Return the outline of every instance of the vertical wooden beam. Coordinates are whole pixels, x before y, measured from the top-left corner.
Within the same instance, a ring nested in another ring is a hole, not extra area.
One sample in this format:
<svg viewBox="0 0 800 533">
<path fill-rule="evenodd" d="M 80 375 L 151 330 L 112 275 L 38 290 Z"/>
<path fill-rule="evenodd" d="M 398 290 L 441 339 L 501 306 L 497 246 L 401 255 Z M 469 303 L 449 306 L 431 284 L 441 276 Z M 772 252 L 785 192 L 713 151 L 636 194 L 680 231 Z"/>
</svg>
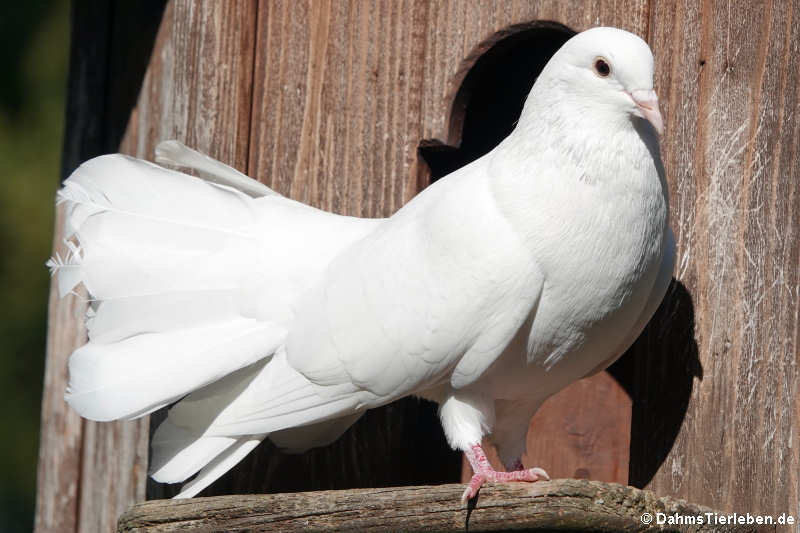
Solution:
<svg viewBox="0 0 800 533">
<path fill-rule="evenodd" d="M 800 306 L 800 131 L 797 119 L 800 108 L 800 65 L 796 59 L 800 37 L 800 3 L 793 1 L 754 3 L 706 1 L 702 2 L 655 2 L 650 25 L 667 128 L 663 146 L 673 196 L 672 215 L 678 241 L 677 296 L 692 315 L 696 346 L 671 343 L 669 330 L 653 331 L 646 345 L 651 357 L 638 358 L 637 383 L 655 385 L 649 397 L 663 393 L 687 404 L 688 411 L 674 443 L 660 429 L 663 414 L 657 410 L 634 412 L 634 439 L 640 445 L 632 451 L 633 479 L 659 492 L 714 505 L 728 511 L 768 514 L 798 513 L 800 457 L 797 445 L 800 399 L 798 325 Z M 664 375 L 662 361 L 677 359 L 688 363 L 682 374 Z M 698 377 L 682 398 L 669 392 L 684 387 L 687 373 Z M 677 305 L 667 305 L 663 310 L 665 326 Z M 664 463 L 650 464 L 645 457 L 656 453 Z M 696 350 L 699 365 L 691 362 L 690 350 Z"/>
<path fill-rule="evenodd" d="M 70 296 L 68 300 L 59 299 L 57 287 L 52 284 L 49 296 L 48 329 L 41 419 L 39 456 L 37 478 L 37 498 L 34 530 L 38 533 L 76 532 L 78 522 L 78 496 L 81 465 L 82 419 L 65 405 L 64 396 L 67 380 L 67 358 L 71 352 L 85 342 L 86 333 L 80 318 L 85 309 L 84 304 L 76 297 Z M 56 228 L 54 248 L 61 245 L 63 218 L 60 208 L 55 217 Z"/>
<path fill-rule="evenodd" d="M 167 6 L 156 42 L 156 46 L 143 81 L 137 102 L 121 144 L 122 152 L 152 160 L 156 144 L 164 140 L 175 139 L 243 171 L 247 171 L 252 97 L 254 42 L 257 3 L 250 0 L 199 3 L 182 0 L 174 0 Z"/>
<path fill-rule="evenodd" d="M 414 0 L 403 2 L 264 1 L 259 3 L 254 79 L 249 174 L 292 198 L 342 214 L 376 217 L 391 214 L 417 191 L 417 144 L 421 137 L 420 99 L 421 71 L 425 47 L 426 3 Z M 369 412 L 334 444 L 296 456 L 281 454 L 268 441 L 203 494 L 215 494 L 249 491 L 269 492 L 441 482 L 458 477 L 460 465 L 458 455 L 449 450 L 440 431 L 433 406 L 417 399 L 409 399 Z M 424 438 L 425 451 L 414 443 Z"/>
<path fill-rule="evenodd" d="M 257 16 L 257 3 L 250 0 L 199 3 L 190 1 L 176 0 L 168 4 L 136 103 L 118 151 L 153 161 L 155 147 L 161 140 L 176 139 L 243 171 L 247 171 L 252 100 L 254 41 Z M 179 489 L 150 482 L 147 489 L 147 498 L 170 497 Z M 153 415 L 155 428 L 164 415 Z M 147 434 L 142 441 L 147 447 Z"/>
<path fill-rule="evenodd" d="M 118 515 L 135 502 L 143 500 L 146 475 L 147 420 L 101 424 L 84 421 L 63 401 L 67 378 L 67 359 L 70 353 L 85 342 L 86 333 L 82 323 L 86 307 L 85 293 L 59 299 L 54 285 L 51 289 L 49 304 L 47 352 L 43 398 L 35 528 L 36 532 L 114 531 Z M 73 2 L 71 17 L 71 51 L 66 124 L 61 180 L 65 179 L 81 162 L 100 154 L 116 151 L 148 59 L 154 33 L 163 9 L 163 0 L 151 0 L 132 4 L 100 4 L 83 1 Z M 61 249 L 63 217 L 59 209 L 56 219 L 54 248 Z"/>
</svg>

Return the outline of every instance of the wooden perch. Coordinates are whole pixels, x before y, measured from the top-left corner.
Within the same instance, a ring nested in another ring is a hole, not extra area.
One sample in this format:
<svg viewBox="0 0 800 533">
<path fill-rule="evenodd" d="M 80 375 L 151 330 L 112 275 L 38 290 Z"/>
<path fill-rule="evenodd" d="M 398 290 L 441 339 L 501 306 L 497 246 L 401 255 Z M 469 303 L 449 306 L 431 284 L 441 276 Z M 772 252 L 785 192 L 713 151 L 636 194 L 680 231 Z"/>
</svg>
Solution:
<svg viewBox="0 0 800 533">
<path fill-rule="evenodd" d="M 248 531 L 393 533 L 398 532 L 465 532 L 468 518 L 468 532 L 483 532 L 515 530 L 573 532 L 635 532 L 648 530 L 641 518 L 643 513 L 705 517 L 705 513 L 715 513 L 711 509 L 666 497 L 659 497 L 651 492 L 615 484 L 578 480 L 557 480 L 530 484 L 491 484 L 484 487 L 479 495 L 476 507 L 469 513 L 460 500 L 464 485 L 418 486 L 258 495 L 239 495 L 178 500 L 155 500 L 135 505 L 120 518 L 118 529 L 120 533 L 147 533 L 185 531 L 200 533 Z M 654 526 L 652 530 L 682 532 L 732 532 L 775 531 L 775 526 L 759 529 L 754 526 L 707 524 L 700 525 L 674 525 Z"/>
</svg>

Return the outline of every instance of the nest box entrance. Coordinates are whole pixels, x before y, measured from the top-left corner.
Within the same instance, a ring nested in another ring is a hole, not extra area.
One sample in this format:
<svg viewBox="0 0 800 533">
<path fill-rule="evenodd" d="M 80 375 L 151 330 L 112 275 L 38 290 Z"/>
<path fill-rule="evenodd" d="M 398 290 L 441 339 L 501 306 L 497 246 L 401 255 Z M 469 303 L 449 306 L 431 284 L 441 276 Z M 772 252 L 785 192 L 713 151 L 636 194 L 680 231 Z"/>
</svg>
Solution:
<svg viewBox="0 0 800 533">
<path fill-rule="evenodd" d="M 520 115 L 526 98 L 537 77 L 552 56 L 575 32 L 560 24 L 538 22 L 509 28 L 497 34 L 477 47 L 464 63 L 468 70 L 455 95 L 450 114 L 448 137 L 446 142 L 439 140 L 425 140 L 420 143 L 419 153 L 430 169 L 432 182 L 444 176 L 489 152 L 511 133 Z"/>
</svg>

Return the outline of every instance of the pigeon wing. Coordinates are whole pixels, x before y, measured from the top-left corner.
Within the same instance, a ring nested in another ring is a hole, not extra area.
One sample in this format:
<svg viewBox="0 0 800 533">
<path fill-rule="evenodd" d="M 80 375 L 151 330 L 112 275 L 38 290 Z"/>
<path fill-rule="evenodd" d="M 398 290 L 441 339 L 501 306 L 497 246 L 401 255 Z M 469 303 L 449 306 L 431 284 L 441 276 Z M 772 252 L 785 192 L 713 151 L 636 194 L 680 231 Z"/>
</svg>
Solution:
<svg viewBox="0 0 800 533">
<path fill-rule="evenodd" d="M 301 301 L 287 340 L 288 363 L 321 389 L 328 387 L 340 394 L 342 385 L 350 385 L 360 396 L 360 405 L 374 407 L 446 382 L 458 389 L 474 381 L 499 355 L 535 307 L 544 279 L 528 251 L 520 244 L 519 237 L 492 201 L 484 165 L 471 165 L 433 185 L 419 198 L 336 258 L 327 269 L 320 282 Z"/>
</svg>

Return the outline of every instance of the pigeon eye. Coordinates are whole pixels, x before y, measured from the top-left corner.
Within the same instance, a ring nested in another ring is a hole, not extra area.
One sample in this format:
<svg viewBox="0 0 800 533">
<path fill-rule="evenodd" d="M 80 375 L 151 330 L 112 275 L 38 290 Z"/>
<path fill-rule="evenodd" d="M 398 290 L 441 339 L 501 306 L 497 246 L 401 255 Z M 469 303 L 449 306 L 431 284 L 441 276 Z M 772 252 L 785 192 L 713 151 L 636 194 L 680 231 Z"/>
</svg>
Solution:
<svg viewBox="0 0 800 533">
<path fill-rule="evenodd" d="M 594 67 L 595 73 L 599 76 L 604 78 L 609 76 L 611 72 L 611 67 L 605 59 L 601 58 L 597 58 L 594 63 Z"/>
</svg>

